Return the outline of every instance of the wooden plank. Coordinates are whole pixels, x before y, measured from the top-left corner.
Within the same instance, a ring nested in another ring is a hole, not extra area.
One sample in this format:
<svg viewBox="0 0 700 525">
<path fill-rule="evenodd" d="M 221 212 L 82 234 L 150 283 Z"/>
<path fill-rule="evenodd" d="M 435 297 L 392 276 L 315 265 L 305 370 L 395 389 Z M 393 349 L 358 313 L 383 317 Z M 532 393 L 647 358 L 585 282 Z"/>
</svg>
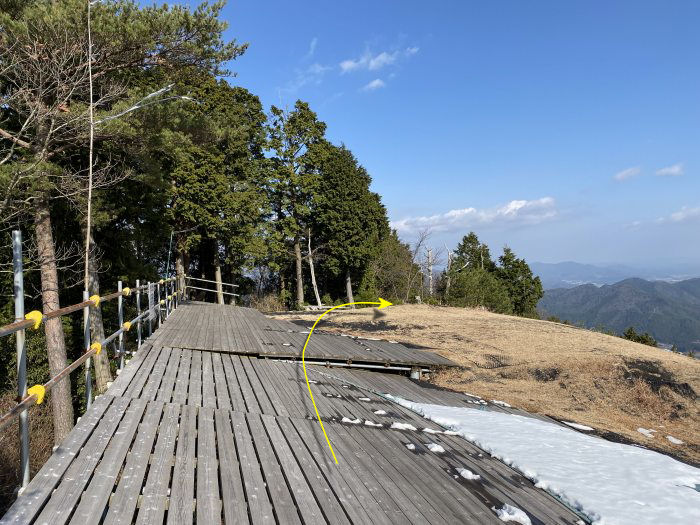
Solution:
<svg viewBox="0 0 700 525">
<path fill-rule="evenodd" d="M 169 490 L 175 445 L 179 421 L 180 405 L 169 404 L 165 407 L 162 421 L 158 433 L 158 437 L 151 461 L 147 482 L 144 488 L 142 500 L 137 517 L 137 524 L 149 525 L 155 523 L 163 524 Z"/>
<path fill-rule="evenodd" d="M 104 525 L 126 525 L 132 523 L 138 500 L 144 480 L 145 473 L 149 463 L 149 459 L 163 410 L 163 403 L 151 402 L 148 406 L 146 413 L 138 429 L 133 447 L 128 456 L 122 475 L 115 492 L 110 501 L 109 508 Z"/>
<path fill-rule="evenodd" d="M 214 377 L 212 365 L 212 352 L 202 352 L 202 385 L 203 389 L 202 406 L 208 407 L 217 408 L 216 394 Z"/>
<path fill-rule="evenodd" d="M 114 399 L 114 397 L 104 395 L 97 398 L 90 408 L 71 431 L 58 449 L 52 454 L 44 465 L 32 480 L 23 493 L 0 520 L 0 524 L 15 523 L 29 523 L 42 508 L 62 478 L 64 474 L 77 456 L 80 450 L 89 439 L 101 419 Z"/>
<path fill-rule="evenodd" d="M 170 361 L 172 349 L 168 347 L 162 348 L 159 356 L 155 364 L 141 393 L 136 396 L 149 400 L 154 400 L 164 376 L 168 362 Z"/>
<path fill-rule="evenodd" d="M 263 523 L 275 523 L 272 505 L 269 500 L 264 481 L 249 432 L 244 415 L 239 412 L 231 412 L 230 415 L 237 447 L 243 481 L 252 524 Z"/>
<path fill-rule="evenodd" d="M 244 371 L 241 359 L 246 359 L 235 355 L 230 358 L 235 372 L 235 373 L 245 404 L 247 412 L 256 413 L 260 413 L 260 408 L 259 406 L 248 379 Z"/>
<path fill-rule="evenodd" d="M 175 461 L 173 472 L 171 493 L 169 503 L 167 521 L 168 525 L 183 524 L 192 524 L 194 512 L 194 478 L 197 429 L 197 413 L 198 407 L 187 405 L 182 408 L 182 415 L 180 423 Z"/>
<path fill-rule="evenodd" d="M 113 435 L 131 399 L 125 398 L 117 398 L 111 405 L 98 425 L 91 439 L 86 443 L 75 460 L 66 471 L 61 483 L 54 492 L 38 518 L 38 522 L 66 523 L 89 480 L 94 469 L 101 457 L 103 452 Z"/>
<path fill-rule="evenodd" d="M 146 400 L 140 399 L 135 399 L 130 404 L 117 430 L 93 474 L 93 478 L 83 494 L 76 510 L 71 519 L 71 523 L 75 524 L 96 523 L 101 519 L 118 476 L 133 438 L 146 407 Z"/>
<path fill-rule="evenodd" d="M 181 352 L 181 357 L 176 380 L 172 401 L 174 403 L 184 404 L 187 400 L 190 372 L 191 365 L 192 351 L 184 348 Z"/>
<path fill-rule="evenodd" d="M 275 413 L 266 391 L 251 364 L 251 358 L 242 357 L 241 362 L 259 406 L 260 408 L 260 413 Z"/>
<path fill-rule="evenodd" d="M 226 523 L 249 523 L 248 516 L 248 508 L 245 496 L 240 469 L 240 465 L 237 458 L 237 450 L 231 425 L 229 411 L 217 410 L 214 413 L 216 428 L 218 452 L 220 465 L 221 487 L 224 519 Z"/>
<path fill-rule="evenodd" d="M 201 525 L 209 525 L 221 522 L 221 501 L 219 493 L 218 470 L 218 463 L 216 449 L 216 441 L 214 425 L 214 410 L 209 407 L 204 407 L 199 410 L 198 421 L 197 467 L 196 516 L 197 523 Z"/>
<path fill-rule="evenodd" d="M 227 409 L 232 409 L 231 404 L 226 377 L 221 354 L 215 352 L 212 356 L 212 365 L 216 390 L 215 396 L 217 405 L 218 408 Z"/>
<path fill-rule="evenodd" d="M 155 399 L 164 402 L 170 402 L 173 396 L 174 383 L 177 375 L 180 362 L 181 352 L 180 348 L 172 348 L 170 351 L 170 358 L 167 365 L 165 374 L 156 394 Z"/>
<path fill-rule="evenodd" d="M 226 383 L 230 396 L 231 406 L 233 410 L 242 411 L 246 410 L 245 402 L 242 393 L 238 379 L 232 360 L 234 356 L 228 355 L 223 355 L 221 356 L 226 378 Z"/>
<path fill-rule="evenodd" d="M 189 394 L 187 404 L 195 406 L 202 406 L 202 352 L 192 352 L 191 370 L 189 384 Z"/>
</svg>

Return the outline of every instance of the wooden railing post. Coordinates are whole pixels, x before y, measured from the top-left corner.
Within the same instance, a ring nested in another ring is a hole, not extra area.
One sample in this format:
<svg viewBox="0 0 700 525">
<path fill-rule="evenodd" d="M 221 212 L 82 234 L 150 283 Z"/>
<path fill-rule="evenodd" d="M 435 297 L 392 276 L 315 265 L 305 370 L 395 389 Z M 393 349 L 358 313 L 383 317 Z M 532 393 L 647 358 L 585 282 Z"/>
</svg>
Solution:
<svg viewBox="0 0 700 525">
<path fill-rule="evenodd" d="M 13 250 L 14 296 L 15 321 L 25 321 L 24 302 L 23 269 L 22 250 L 22 235 L 20 230 L 12 231 Z M 29 429 L 28 410 L 24 409 L 19 415 L 20 464 L 21 491 L 27 486 L 30 480 L 29 459 Z M 27 361 L 25 339 L 25 329 L 16 332 L 17 371 L 18 385 L 18 398 L 23 399 L 27 393 L 27 378 L 26 367 Z"/>
<path fill-rule="evenodd" d="M 120 279 L 118 282 L 118 290 L 119 294 L 118 299 L 118 323 L 120 330 L 122 327 L 124 322 L 123 317 L 123 297 L 122 292 L 123 288 L 123 284 Z M 118 337 L 120 358 L 119 365 L 119 370 L 123 369 L 124 363 L 124 341 L 123 332 L 121 332 Z"/>
<path fill-rule="evenodd" d="M 86 410 L 90 409 L 92 402 L 92 389 L 91 366 L 91 358 L 88 358 L 85 362 L 85 380 Z M 83 324 L 84 346 L 86 352 L 90 350 L 91 343 L 90 326 L 90 308 L 89 305 L 83 308 Z M 84 289 L 83 296 L 83 301 L 89 301 L 89 292 Z"/>
</svg>

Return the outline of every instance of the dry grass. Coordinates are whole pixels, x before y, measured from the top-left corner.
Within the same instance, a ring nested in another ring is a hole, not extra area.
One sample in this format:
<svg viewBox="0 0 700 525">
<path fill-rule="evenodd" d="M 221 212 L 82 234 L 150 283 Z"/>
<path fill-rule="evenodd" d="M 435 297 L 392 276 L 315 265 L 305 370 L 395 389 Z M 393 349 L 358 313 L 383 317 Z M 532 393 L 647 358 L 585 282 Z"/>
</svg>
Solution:
<svg viewBox="0 0 700 525">
<path fill-rule="evenodd" d="M 700 389 L 700 361 L 610 336 L 557 323 L 495 314 L 483 310 L 417 305 L 389 307 L 381 318 L 371 309 L 334 313 L 323 325 L 323 329 L 383 337 L 430 348 L 461 365 L 434 374 L 431 381 L 443 387 L 505 401 L 516 407 L 591 426 L 604 435 L 611 432 L 627 440 L 670 453 L 679 458 L 696 463 L 700 462 L 700 415 L 696 396 Z M 656 430 L 655 438 L 646 438 L 636 430 L 640 427 Z M 667 434 L 686 442 L 676 446 L 666 439 Z M 285 318 L 309 320 L 309 315 L 287 314 Z"/>
</svg>

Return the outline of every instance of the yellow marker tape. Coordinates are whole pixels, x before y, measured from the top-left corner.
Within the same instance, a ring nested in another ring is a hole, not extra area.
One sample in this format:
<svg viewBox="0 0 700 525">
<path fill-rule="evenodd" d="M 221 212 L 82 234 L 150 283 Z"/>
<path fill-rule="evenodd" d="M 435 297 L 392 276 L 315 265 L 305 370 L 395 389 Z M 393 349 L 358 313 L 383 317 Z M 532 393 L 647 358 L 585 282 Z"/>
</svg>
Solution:
<svg viewBox="0 0 700 525">
<path fill-rule="evenodd" d="M 27 390 L 27 394 L 31 396 L 31 395 L 35 395 L 37 399 L 35 404 L 41 404 L 43 401 L 45 396 L 46 390 L 43 385 L 38 384 L 31 387 Z"/>
<path fill-rule="evenodd" d="M 173 296 L 174 295 L 169 295 L 167 296 L 168 300 L 172 300 Z"/>
<path fill-rule="evenodd" d="M 131 327 L 131 323 L 129 321 L 125 321 L 122 326 L 125 331 L 129 331 Z"/>
<path fill-rule="evenodd" d="M 164 305 L 165 304 L 165 300 L 161 300 L 160 303 L 160 305 Z"/>
<path fill-rule="evenodd" d="M 25 315 L 25 319 L 32 320 L 34 321 L 34 324 L 32 328 L 35 330 L 38 329 L 43 319 L 43 313 L 37 310 L 35 310 L 30 312 Z"/>
<path fill-rule="evenodd" d="M 94 342 L 89 348 L 95 350 L 95 355 L 99 355 L 100 354 L 102 350 L 102 346 L 101 343 L 97 342 Z"/>
<path fill-rule="evenodd" d="M 101 301 L 101 297 L 98 295 L 96 294 L 89 297 L 89 300 L 93 301 L 94 305 L 94 307 L 99 307 L 100 301 Z"/>
<path fill-rule="evenodd" d="M 159 285 L 160 283 L 161 285 L 164 284 L 165 281 L 162 279 L 159 281 Z"/>
<path fill-rule="evenodd" d="M 361 304 L 379 305 L 379 310 L 393 304 L 381 298 L 379 298 L 379 302 L 359 302 L 347 303 L 335 306 L 327 310 L 318 317 L 311 328 L 305 342 L 302 352 L 302 362 L 306 383 L 315 411 L 317 418 L 327 442 L 336 464 L 339 464 L 330 441 L 324 427 L 317 408 L 313 395 L 307 374 L 305 363 L 305 351 L 312 334 L 316 326 L 325 315 L 334 310 L 346 306 Z"/>
<path fill-rule="evenodd" d="M 125 296 L 129 296 L 131 292 L 131 289 L 129 287 L 125 287 L 124 289 L 123 287 L 122 294 Z"/>
</svg>

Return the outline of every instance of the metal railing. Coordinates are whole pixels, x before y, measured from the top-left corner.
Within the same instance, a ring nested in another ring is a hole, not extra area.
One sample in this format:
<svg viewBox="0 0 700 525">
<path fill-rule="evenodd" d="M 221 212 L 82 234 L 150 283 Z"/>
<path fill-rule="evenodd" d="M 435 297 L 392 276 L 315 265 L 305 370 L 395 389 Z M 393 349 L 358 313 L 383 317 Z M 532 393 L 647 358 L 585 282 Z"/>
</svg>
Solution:
<svg viewBox="0 0 700 525">
<path fill-rule="evenodd" d="M 82 302 L 45 313 L 35 310 L 25 314 L 22 250 L 22 236 L 20 231 L 12 231 L 15 321 L 0 328 L 0 337 L 16 334 L 18 393 L 18 403 L 9 411 L 0 417 L 0 431 L 15 418 L 19 417 L 19 428 L 22 489 L 29 483 L 29 418 L 28 409 L 33 405 L 42 403 L 47 392 L 85 362 L 86 410 L 90 408 L 93 400 L 91 367 L 93 355 L 99 355 L 112 341 L 118 341 L 115 357 L 119 358 L 118 371 L 125 365 L 125 336 L 133 325 L 137 325 L 137 349 L 142 346 L 143 326 L 145 320 L 149 337 L 153 331 L 153 320 L 157 320 L 158 327 L 178 305 L 184 293 L 184 289 L 175 277 L 160 280 L 154 283 L 149 281 L 142 286 L 138 279 L 134 288 L 124 287 L 122 281 L 118 281 L 116 292 L 102 296 L 89 296 L 89 291 L 84 291 Z M 27 388 L 27 358 L 24 333 L 28 329 L 36 330 L 47 320 L 69 315 L 80 310 L 83 312 L 83 332 L 85 352 L 78 358 L 45 383 Z M 99 342 L 91 342 L 90 319 L 90 308 L 101 308 L 101 304 L 116 299 L 119 329 Z M 135 296 L 137 316 L 129 321 L 124 321 L 124 298 Z M 141 312 L 141 294 L 146 291 L 149 307 Z"/>
<path fill-rule="evenodd" d="M 232 288 L 238 288 L 238 285 L 234 284 L 201 278 L 198 278 L 190 276 L 185 276 L 184 295 L 187 298 L 187 290 L 190 289 L 203 291 L 218 294 L 230 296 L 233 298 L 233 304 L 235 304 L 235 298 L 241 295 L 231 292 L 223 291 L 223 286 L 229 286 Z M 206 288 L 191 285 L 186 282 L 189 280 L 198 281 L 215 284 L 217 287 L 216 289 Z"/>
</svg>

